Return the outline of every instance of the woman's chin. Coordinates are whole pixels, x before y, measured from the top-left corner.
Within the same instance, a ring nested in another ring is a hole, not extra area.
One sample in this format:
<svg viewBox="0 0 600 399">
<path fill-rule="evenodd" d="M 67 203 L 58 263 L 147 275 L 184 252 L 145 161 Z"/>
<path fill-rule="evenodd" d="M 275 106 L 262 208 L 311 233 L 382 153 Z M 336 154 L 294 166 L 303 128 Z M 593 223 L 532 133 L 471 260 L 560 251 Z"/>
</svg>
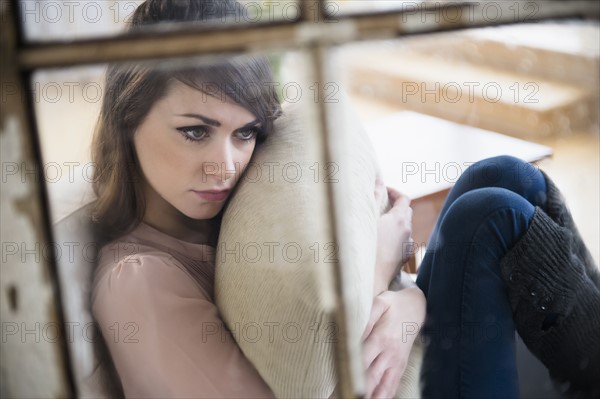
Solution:
<svg viewBox="0 0 600 399">
<path fill-rule="evenodd" d="M 203 220 L 212 219 L 217 216 L 222 209 L 224 204 L 216 204 L 211 206 L 202 207 L 202 209 L 189 209 L 183 213 L 187 217 L 194 220 Z"/>
</svg>

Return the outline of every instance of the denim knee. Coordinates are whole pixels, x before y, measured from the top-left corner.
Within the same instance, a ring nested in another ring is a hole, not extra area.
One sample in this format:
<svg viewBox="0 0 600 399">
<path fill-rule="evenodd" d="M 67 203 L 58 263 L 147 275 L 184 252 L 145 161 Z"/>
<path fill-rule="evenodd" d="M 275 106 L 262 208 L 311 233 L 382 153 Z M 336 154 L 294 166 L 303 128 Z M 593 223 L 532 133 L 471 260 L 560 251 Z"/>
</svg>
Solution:
<svg viewBox="0 0 600 399">
<path fill-rule="evenodd" d="M 493 225 L 494 235 L 511 236 L 509 242 L 517 239 L 526 231 L 535 209 L 531 203 L 516 193 L 507 189 L 498 187 L 486 187 L 469 191 L 463 194 L 452 203 L 441 222 L 437 246 L 440 247 L 449 241 L 457 243 L 472 243 L 474 239 L 486 241 L 488 237 L 475 237 L 484 225 Z M 495 237 L 489 237 L 491 241 Z"/>
<path fill-rule="evenodd" d="M 470 166 L 461 177 L 457 183 L 457 185 L 465 186 L 464 192 L 473 189 L 487 187 L 500 187 L 514 192 L 522 196 L 535 205 L 544 207 L 546 200 L 546 182 L 544 176 L 536 167 L 525 161 L 515 157 L 506 155 L 502 155 L 485 159 Z"/>
</svg>

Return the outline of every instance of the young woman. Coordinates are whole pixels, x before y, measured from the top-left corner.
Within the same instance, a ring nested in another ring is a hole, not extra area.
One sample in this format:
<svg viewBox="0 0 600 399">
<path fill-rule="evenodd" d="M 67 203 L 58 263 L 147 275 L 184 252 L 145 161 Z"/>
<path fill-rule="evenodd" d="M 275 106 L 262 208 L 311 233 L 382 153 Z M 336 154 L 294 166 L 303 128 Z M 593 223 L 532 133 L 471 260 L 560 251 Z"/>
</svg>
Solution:
<svg viewBox="0 0 600 399">
<path fill-rule="evenodd" d="M 105 95 L 93 144 L 93 159 L 96 165 L 94 219 L 110 243 L 103 247 L 93 283 L 92 309 L 127 397 L 273 397 L 272 392 L 228 334 L 207 334 L 206 326 L 222 325 L 213 292 L 215 247 L 223 208 L 257 147 L 272 133 L 273 122 L 281 113 L 280 104 L 270 82 L 274 81 L 266 59 L 237 57 L 211 65 L 195 65 L 172 68 L 167 64 L 112 65 L 107 71 Z M 364 337 L 364 357 L 369 397 L 391 397 L 397 388 L 414 339 L 402 339 L 398 326 L 403 322 L 422 323 L 425 312 L 424 296 L 416 286 L 395 292 L 385 290 L 397 272 L 402 256 L 399 244 L 410 235 L 410 211 L 408 200 L 395 191 L 390 191 L 393 208 L 381 219 L 379 231 L 384 240 L 379 244 L 376 285 L 377 295 Z M 202 21 L 212 18 L 221 18 L 237 8 L 230 2 L 149 0 L 138 7 L 132 18 L 132 29 L 163 21 Z M 261 88 L 259 95 L 243 89 L 251 86 Z M 386 192 L 378 190 L 379 199 Z"/>
<path fill-rule="evenodd" d="M 144 64 L 111 66 L 107 72 L 105 95 L 93 147 L 96 166 L 95 220 L 112 241 L 103 248 L 95 276 L 92 307 L 127 397 L 273 397 L 271 391 L 231 338 L 205 334 L 205 326 L 221 323 L 213 300 L 214 254 L 221 212 L 254 151 L 272 131 L 273 121 L 282 111 L 269 83 L 273 80 L 266 60 L 242 57 L 211 65 L 171 68 Z M 450 193 L 434 231 L 418 277 L 418 286 L 395 292 L 385 291 L 403 258 L 402 244 L 409 240 L 411 215 L 408 200 L 393 189 L 387 191 L 394 207 L 380 218 L 374 302 L 370 320 L 364 335 L 364 362 L 367 373 L 367 397 L 393 397 L 413 342 L 402 335 L 402 322 L 419 323 L 424 319 L 426 293 L 428 318 L 423 334 L 427 345 L 423 368 L 424 397 L 518 397 L 514 348 L 515 327 L 533 352 L 546 364 L 555 378 L 568 382 L 570 391 L 598 398 L 600 310 L 599 275 L 554 185 L 542 172 L 515 158 L 501 157 L 480 162 L 468 169 Z M 140 6 L 132 18 L 132 29 L 163 21 L 196 21 L 222 17 L 236 8 L 229 2 L 150 0 Z M 252 85 L 264 88 L 258 97 L 239 89 Z M 378 185 L 375 196 L 381 200 L 387 189 Z"/>
</svg>

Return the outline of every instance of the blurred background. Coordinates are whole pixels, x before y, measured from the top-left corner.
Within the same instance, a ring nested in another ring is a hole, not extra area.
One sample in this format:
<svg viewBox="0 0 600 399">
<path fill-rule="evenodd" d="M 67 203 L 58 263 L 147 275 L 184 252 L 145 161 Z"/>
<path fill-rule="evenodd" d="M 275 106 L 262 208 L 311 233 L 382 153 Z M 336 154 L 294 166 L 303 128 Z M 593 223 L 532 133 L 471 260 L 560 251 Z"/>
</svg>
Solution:
<svg viewBox="0 0 600 399">
<path fill-rule="evenodd" d="M 422 148 L 412 148 L 406 155 L 413 159 L 415 150 L 426 160 L 433 158 L 465 165 L 466 156 L 471 163 L 484 156 L 504 153 L 538 161 L 537 165 L 548 173 L 561 189 L 589 247 L 597 262 L 600 257 L 599 221 L 600 143 L 599 126 L 600 28 L 598 23 L 571 20 L 470 29 L 448 33 L 440 33 L 374 43 L 353 44 L 344 50 L 344 80 L 356 109 L 366 126 L 373 125 L 402 111 L 412 111 L 419 114 L 410 118 L 409 133 L 403 142 L 410 147 L 411 139 Z M 425 170 L 416 184 L 434 184 L 435 173 L 430 177 Z M 452 180 L 455 174 L 445 173 L 443 165 L 437 168 L 439 180 Z M 455 141 L 445 142 L 447 134 L 452 134 Z M 497 148 L 486 150 L 486 141 Z M 547 149 L 528 144 L 542 144 Z M 435 165 L 429 165 L 429 170 L 436 170 Z M 428 136 L 424 141 L 417 137 Z"/>
<path fill-rule="evenodd" d="M 335 78 L 325 90 L 333 101 L 346 97 L 377 146 L 386 182 L 414 197 L 416 242 L 424 244 L 447 190 L 468 164 L 491 155 L 510 154 L 534 161 L 550 175 L 563 191 L 577 223 L 595 259 L 600 259 L 600 199 L 599 82 L 600 26 L 596 21 L 562 20 L 481 28 L 414 36 L 391 40 L 361 42 L 335 48 L 330 52 Z M 104 65 L 39 71 L 34 74 L 31 87 L 41 141 L 53 221 L 57 221 L 93 198 L 90 187 L 93 166 L 90 162 L 89 147 L 102 96 Z M 120 34 L 139 1 L 81 2 L 69 8 L 57 8 L 55 2 L 26 0 L 21 3 L 27 38 L 33 42 L 49 40 L 72 40 Z M 275 22 L 297 18 L 298 4 L 294 1 L 281 1 L 276 7 L 270 2 L 242 1 L 248 15 L 244 22 Z M 328 10 L 334 15 L 361 12 L 379 12 L 404 5 L 408 2 L 381 1 L 329 1 Z M 282 51 L 270 54 L 281 87 L 294 82 L 298 53 Z M 281 92 L 283 100 L 294 101 L 293 94 Z"/>
</svg>

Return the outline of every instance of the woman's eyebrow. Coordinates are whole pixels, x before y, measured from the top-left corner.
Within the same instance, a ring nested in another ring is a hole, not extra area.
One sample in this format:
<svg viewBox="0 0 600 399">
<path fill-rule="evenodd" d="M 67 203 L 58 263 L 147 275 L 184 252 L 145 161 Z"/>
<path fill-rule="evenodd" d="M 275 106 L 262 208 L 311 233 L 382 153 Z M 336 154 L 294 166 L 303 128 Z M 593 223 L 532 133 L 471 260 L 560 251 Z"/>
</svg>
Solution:
<svg viewBox="0 0 600 399">
<path fill-rule="evenodd" d="M 179 116 L 195 118 L 201 120 L 206 123 L 213 126 L 220 127 L 221 123 L 218 121 L 200 114 L 192 113 L 187 113 L 185 114 L 181 114 L 177 116 Z M 253 121 L 248 123 L 237 129 L 235 130 L 237 131 L 251 127 L 253 127 L 258 124 L 259 124 L 259 120 L 257 119 Z"/>
<path fill-rule="evenodd" d="M 184 114 L 177 115 L 180 116 L 195 118 L 201 120 L 207 124 L 218 127 L 222 124 L 218 121 L 200 114 L 192 113 L 188 113 Z"/>
<path fill-rule="evenodd" d="M 245 129 L 252 127 L 253 127 L 259 124 L 259 120 L 257 119 L 253 121 L 246 124 L 239 128 L 235 130 L 236 132 Z"/>
</svg>

